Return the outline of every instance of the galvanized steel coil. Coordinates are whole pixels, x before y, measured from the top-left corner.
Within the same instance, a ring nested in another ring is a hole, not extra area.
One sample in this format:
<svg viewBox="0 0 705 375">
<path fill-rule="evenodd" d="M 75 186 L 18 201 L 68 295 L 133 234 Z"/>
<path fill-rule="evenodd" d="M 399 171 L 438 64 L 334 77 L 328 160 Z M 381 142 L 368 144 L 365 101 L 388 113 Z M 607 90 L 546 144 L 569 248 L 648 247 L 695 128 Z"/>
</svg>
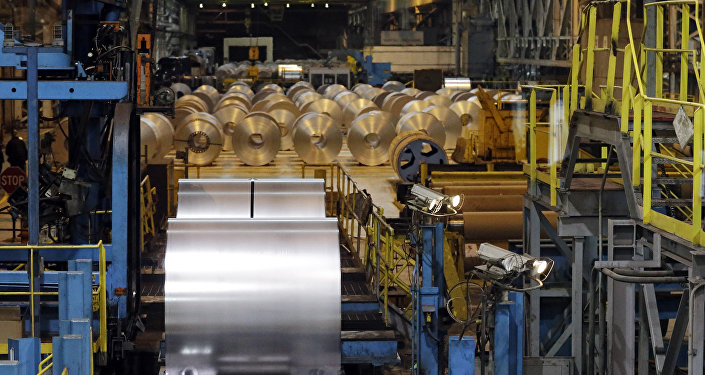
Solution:
<svg viewBox="0 0 705 375">
<path fill-rule="evenodd" d="M 235 126 L 232 136 L 232 143 L 234 152 L 242 162 L 248 165 L 258 166 L 265 165 L 274 160 L 280 148 L 281 140 L 280 129 L 276 122 L 269 118 L 262 116 L 247 116 Z"/>
<path fill-rule="evenodd" d="M 275 119 L 280 131 L 281 141 L 280 150 L 289 150 L 293 149 L 293 127 L 297 117 L 295 114 L 285 109 L 277 109 L 269 112 L 269 114 Z"/>
<path fill-rule="evenodd" d="M 366 113 L 358 117 L 352 122 L 347 135 L 347 143 L 350 150 L 356 161 L 362 164 L 373 166 L 385 163 L 389 158 L 389 146 L 396 135 L 394 125 L 390 118 L 383 112 L 378 110 Z"/>
<path fill-rule="evenodd" d="M 197 112 L 186 117 L 181 123 L 175 131 L 174 146 L 176 150 L 187 150 L 188 154 L 188 163 L 200 166 L 207 165 L 213 162 L 219 155 L 222 149 L 223 145 L 224 136 L 222 132 L 222 127 L 216 117 L 207 113 L 201 112 Z"/>
<path fill-rule="evenodd" d="M 336 126 L 342 126 L 343 119 L 343 115 L 341 107 L 334 101 L 329 99 L 321 98 L 302 107 L 302 112 L 307 113 L 318 113 L 325 114 L 331 117 Z"/>
<path fill-rule="evenodd" d="M 401 134 L 408 132 L 421 131 L 433 138 L 437 144 L 442 146 L 445 144 L 446 136 L 445 128 L 443 126 L 433 115 L 423 112 L 414 112 L 405 115 L 400 118 L 397 124 L 396 129 L 397 134 Z"/>
<path fill-rule="evenodd" d="M 199 97 L 205 102 L 208 107 L 208 112 L 211 112 L 215 107 L 220 99 L 220 95 L 218 91 L 213 87 L 209 85 L 202 85 L 195 89 L 192 94 Z"/>
<path fill-rule="evenodd" d="M 454 112 L 447 107 L 441 106 L 432 106 L 425 109 L 423 112 L 431 114 L 444 126 L 446 137 L 444 147 L 447 149 L 455 149 L 457 140 L 460 136 L 462 132 L 462 125 L 460 117 Z"/>
<path fill-rule="evenodd" d="M 294 132 L 293 137 L 295 150 L 305 163 L 312 164 L 322 164 L 329 163 L 335 160 L 342 147 L 343 137 L 338 126 L 331 117 L 325 114 L 313 113 L 308 113 L 299 117 L 294 126 Z"/>
</svg>

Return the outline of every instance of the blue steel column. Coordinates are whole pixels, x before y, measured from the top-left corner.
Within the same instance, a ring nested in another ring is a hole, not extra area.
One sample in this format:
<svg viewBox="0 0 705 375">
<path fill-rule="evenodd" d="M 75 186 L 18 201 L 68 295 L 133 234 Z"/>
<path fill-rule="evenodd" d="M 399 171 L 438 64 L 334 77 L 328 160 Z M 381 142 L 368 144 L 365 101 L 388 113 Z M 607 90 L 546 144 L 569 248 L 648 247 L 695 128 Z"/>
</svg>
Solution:
<svg viewBox="0 0 705 375">
<path fill-rule="evenodd" d="M 39 242 L 39 185 L 38 170 L 39 166 L 38 151 L 39 126 L 38 121 L 38 46 L 27 46 L 27 102 L 28 124 L 28 218 L 29 244 L 36 246 Z M 41 283 L 38 252 L 31 250 L 29 257 L 33 257 L 33 279 L 28 281 L 34 285 L 32 290 L 39 291 Z M 40 295 L 32 295 L 34 325 L 31 330 L 35 336 L 40 337 Z"/>
<path fill-rule="evenodd" d="M 422 226 L 422 243 L 421 274 L 422 278 L 420 290 L 420 303 L 417 308 L 418 340 L 419 366 L 421 375 L 439 375 L 439 344 L 437 340 L 439 336 L 439 310 L 443 303 L 444 282 L 443 269 L 443 253 L 444 235 L 442 222 L 432 226 Z"/>
<path fill-rule="evenodd" d="M 523 317 L 524 307 L 524 297 L 522 293 L 516 292 L 509 292 L 508 301 L 498 303 L 495 314 L 494 347 L 494 375 L 521 375 L 523 370 L 523 345 L 524 321 Z"/>
</svg>

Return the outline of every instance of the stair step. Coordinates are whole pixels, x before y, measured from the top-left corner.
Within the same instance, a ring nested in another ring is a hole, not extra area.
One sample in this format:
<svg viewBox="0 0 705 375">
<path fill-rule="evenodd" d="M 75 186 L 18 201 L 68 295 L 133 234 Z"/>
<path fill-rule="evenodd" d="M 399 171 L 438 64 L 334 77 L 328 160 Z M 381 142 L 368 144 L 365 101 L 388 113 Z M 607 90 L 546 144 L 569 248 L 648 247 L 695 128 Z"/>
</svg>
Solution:
<svg viewBox="0 0 705 375">
<path fill-rule="evenodd" d="M 653 157 L 652 158 L 652 163 L 655 164 L 681 164 L 672 160 L 655 156 Z M 679 159 L 692 162 L 693 161 L 693 157 L 678 157 L 678 159 Z"/>
<path fill-rule="evenodd" d="M 688 184 L 692 184 L 692 178 L 657 178 L 652 181 L 656 184 L 671 185 Z M 642 178 L 642 182 L 643 184 L 643 180 Z"/>
<path fill-rule="evenodd" d="M 664 207 L 687 206 L 692 206 L 692 199 L 685 198 L 683 199 L 652 199 L 651 203 L 652 207 Z"/>
<path fill-rule="evenodd" d="M 679 143 L 679 141 L 677 137 L 652 137 L 652 141 L 653 143 L 672 144 Z"/>
</svg>

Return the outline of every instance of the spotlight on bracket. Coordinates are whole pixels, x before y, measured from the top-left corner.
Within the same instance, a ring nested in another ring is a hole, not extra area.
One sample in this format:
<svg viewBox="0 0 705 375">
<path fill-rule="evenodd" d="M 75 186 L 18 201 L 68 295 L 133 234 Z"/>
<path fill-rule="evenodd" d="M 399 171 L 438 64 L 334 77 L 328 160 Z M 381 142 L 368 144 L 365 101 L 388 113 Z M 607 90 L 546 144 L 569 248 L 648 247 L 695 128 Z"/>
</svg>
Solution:
<svg viewBox="0 0 705 375">
<path fill-rule="evenodd" d="M 410 193 L 414 198 L 408 202 L 411 206 L 432 214 L 437 214 L 446 207 L 447 207 L 451 214 L 455 214 L 462 207 L 463 199 L 463 195 L 455 195 L 451 196 L 443 194 L 419 184 L 416 184 L 412 186 Z"/>
<path fill-rule="evenodd" d="M 537 258 L 527 254 L 519 254 L 488 243 L 482 243 L 479 248 L 478 253 L 479 258 L 486 263 L 475 267 L 481 274 L 485 275 L 494 280 L 512 280 L 522 275 L 541 282 L 549 275 L 553 267 L 554 260 L 547 258 Z"/>
<path fill-rule="evenodd" d="M 224 9 L 227 5 L 226 2 L 224 2 L 221 4 Z"/>
<path fill-rule="evenodd" d="M 199 3 L 199 8 L 201 9 L 205 8 L 204 7 L 203 3 Z"/>
</svg>

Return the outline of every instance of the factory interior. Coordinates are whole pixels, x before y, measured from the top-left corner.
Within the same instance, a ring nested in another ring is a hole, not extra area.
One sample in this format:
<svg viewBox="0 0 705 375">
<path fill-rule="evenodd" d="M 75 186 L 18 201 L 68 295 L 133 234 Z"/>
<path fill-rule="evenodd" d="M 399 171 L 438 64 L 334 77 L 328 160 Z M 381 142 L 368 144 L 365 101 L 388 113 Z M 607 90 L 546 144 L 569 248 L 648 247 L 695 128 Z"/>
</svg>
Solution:
<svg viewBox="0 0 705 375">
<path fill-rule="evenodd" d="M 705 59 L 704 0 L 0 0 L 0 323 L 0 375 L 369 375 L 705 375 Z"/>
</svg>

